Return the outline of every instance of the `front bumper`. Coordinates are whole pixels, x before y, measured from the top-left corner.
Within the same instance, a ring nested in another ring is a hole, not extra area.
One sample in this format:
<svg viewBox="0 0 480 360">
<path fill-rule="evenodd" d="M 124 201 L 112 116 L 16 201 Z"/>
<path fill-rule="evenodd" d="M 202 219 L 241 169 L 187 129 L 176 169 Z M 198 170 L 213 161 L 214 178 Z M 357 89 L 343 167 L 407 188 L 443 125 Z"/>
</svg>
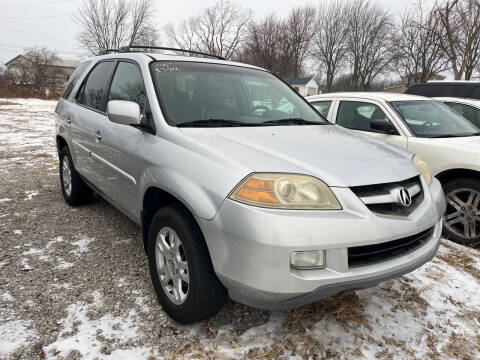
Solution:
<svg viewBox="0 0 480 360">
<path fill-rule="evenodd" d="M 344 290 L 365 288 L 411 271 L 433 258 L 440 243 L 441 219 L 445 210 L 445 201 L 440 183 L 435 178 L 428 188 L 424 182 L 424 201 L 408 216 L 382 216 L 371 212 L 349 188 L 331 188 L 342 205 L 342 211 L 290 211 L 258 208 L 238 203 L 227 199 L 213 220 L 197 219 L 205 236 L 216 274 L 228 290 L 232 298 L 248 305 L 268 309 L 284 309 L 296 307 L 321 299 Z M 434 234 L 421 246 L 400 256 L 370 265 L 348 268 L 348 248 L 353 246 L 370 245 L 394 240 L 417 234 L 435 226 Z M 326 269 L 296 270 L 290 267 L 291 252 L 304 250 L 326 250 Z"/>
</svg>

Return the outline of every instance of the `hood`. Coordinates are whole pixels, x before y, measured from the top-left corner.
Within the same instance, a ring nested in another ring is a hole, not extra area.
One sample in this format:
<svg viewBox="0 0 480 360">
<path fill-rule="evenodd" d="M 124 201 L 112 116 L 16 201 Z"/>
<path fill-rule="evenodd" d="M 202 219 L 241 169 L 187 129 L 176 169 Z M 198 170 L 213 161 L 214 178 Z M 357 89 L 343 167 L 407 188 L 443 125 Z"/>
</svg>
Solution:
<svg viewBox="0 0 480 360">
<path fill-rule="evenodd" d="M 412 154 L 402 149 L 366 136 L 358 135 L 334 125 L 322 125 L 320 126 L 280 126 L 212 128 L 180 128 L 183 133 L 202 144 L 201 149 L 209 148 L 209 155 L 214 154 L 222 158 L 221 162 L 229 161 L 248 171 L 244 176 L 251 172 L 281 172 L 305 174 L 315 176 L 330 186 L 345 187 L 392 182 L 403 180 L 418 175 L 419 171 L 412 161 Z"/>
</svg>

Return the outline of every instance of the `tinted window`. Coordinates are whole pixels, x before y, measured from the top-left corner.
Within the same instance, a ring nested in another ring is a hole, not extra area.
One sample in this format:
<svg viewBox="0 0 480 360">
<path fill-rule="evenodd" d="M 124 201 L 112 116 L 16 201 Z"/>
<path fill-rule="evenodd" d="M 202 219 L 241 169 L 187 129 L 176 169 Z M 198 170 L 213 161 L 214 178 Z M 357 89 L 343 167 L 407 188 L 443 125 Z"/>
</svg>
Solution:
<svg viewBox="0 0 480 360">
<path fill-rule="evenodd" d="M 469 97 L 473 99 L 480 99 L 480 86 L 476 86 L 478 87 L 475 87 Z"/>
<path fill-rule="evenodd" d="M 332 101 L 316 101 L 311 103 L 323 116 L 327 117 L 332 103 Z"/>
<path fill-rule="evenodd" d="M 406 92 L 408 94 L 412 94 L 430 97 L 470 97 L 470 86 L 466 84 L 456 84 L 430 83 L 425 84 L 416 84 L 410 87 Z"/>
<path fill-rule="evenodd" d="M 351 101 L 341 101 L 339 105 L 336 124 L 351 129 L 364 131 L 379 132 L 376 130 L 371 128 L 371 120 L 383 120 L 391 125 L 391 130 L 387 133 L 397 133 L 396 129 L 381 108 L 375 104 L 363 102 Z"/>
<path fill-rule="evenodd" d="M 135 102 L 139 105 L 142 113 L 144 112 L 145 106 L 146 94 L 141 72 L 138 66 L 132 63 L 126 62 L 120 62 L 117 68 L 114 76 L 112 82 L 108 98 L 108 101 L 113 100 L 123 100 Z"/>
<path fill-rule="evenodd" d="M 76 100 L 81 104 L 94 109 L 105 112 L 105 90 L 110 73 L 112 68 L 113 62 L 101 62 L 92 70 L 82 88 Z"/>
<path fill-rule="evenodd" d="M 446 103 L 448 106 L 464 117 L 475 125 L 480 128 L 480 109 L 475 107 L 464 104 L 456 103 Z"/>
<path fill-rule="evenodd" d="M 411 100 L 407 101 L 400 101 L 390 102 L 391 106 L 401 117 L 414 134 L 419 137 L 453 137 L 470 136 L 478 133 L 479 129 L 446 105 L 437 101 L 427 100 Z"/>
<path fill-rule="evenodd" d="M 306 103 L 304 99 L 300 96 L 287 85 L 268 72 L 249 68 L 216 64 L 185 62 L 155 62 L 151 66 L 153 80 L 162 105 L 162 109 L 172 125 L 179 125 L 183 123 L 214 120 L 226 120 L 235 123 L 240 126 L 273 125 L 270 121 L 289 121 L 301 119 L 320 124 L 329 124 Z M 217 126 L 226 126 L 222 124 Z"/>
<path fill-rule="evenodd" d="M 87 61 L 80 64 L 77 67 L 72 74 L 68 82 L 62 95 L 62 98 L 68 98 L 76 85 L 78 81 L 91 62 Z"/>
</svg>

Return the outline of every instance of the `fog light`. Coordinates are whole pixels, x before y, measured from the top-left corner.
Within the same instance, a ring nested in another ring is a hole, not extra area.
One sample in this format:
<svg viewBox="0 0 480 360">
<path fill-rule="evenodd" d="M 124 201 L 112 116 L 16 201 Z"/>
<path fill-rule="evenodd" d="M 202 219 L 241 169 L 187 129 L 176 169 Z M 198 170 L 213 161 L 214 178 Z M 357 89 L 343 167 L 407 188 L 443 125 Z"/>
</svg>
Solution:
<svg viewBox="0 0 480 360">
<path fill-rule="evenodd" d="M 290 266 L 295 269 L 305 270 L 306 269 L 317 269 L 325 267 L 325 250 L 313 250 L 311 251 L 302 251 L 292 252 L 290 262 Z"/>
</svg>

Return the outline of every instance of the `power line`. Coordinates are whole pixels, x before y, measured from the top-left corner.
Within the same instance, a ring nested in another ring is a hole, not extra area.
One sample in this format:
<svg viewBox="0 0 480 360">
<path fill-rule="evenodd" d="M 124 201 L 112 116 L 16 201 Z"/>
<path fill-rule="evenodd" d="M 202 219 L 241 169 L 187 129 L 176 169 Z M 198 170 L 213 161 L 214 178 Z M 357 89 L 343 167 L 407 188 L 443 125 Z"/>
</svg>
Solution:
<svg viewBox="0 0 480 360">
<path fill-rule="evenodd" d="M 11 5 L 1 6 L 2 9 L 9 8 L 15 8 L 29 6 L 45 5 L 49 4 L 62 3 L 71 3 L 76 0 L 55 0 L 53 1 L 39 2 L 33 3 L 19 4 Z"/>
</svg>

